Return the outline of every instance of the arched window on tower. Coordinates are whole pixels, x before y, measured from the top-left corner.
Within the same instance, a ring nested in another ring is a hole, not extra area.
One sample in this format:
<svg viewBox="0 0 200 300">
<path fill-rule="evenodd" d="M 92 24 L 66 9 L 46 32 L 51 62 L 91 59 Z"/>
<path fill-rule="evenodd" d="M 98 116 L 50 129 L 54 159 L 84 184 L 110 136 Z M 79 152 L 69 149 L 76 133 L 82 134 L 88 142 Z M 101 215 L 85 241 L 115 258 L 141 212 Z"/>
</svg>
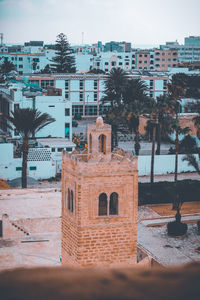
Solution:
<svg viewBox="0 0 200 300">
<path fill-rule="evenodd" d="M 89 150 L 91 154 L 92 152 L 92 135 L 90 133 L 89 138 Z"/>
<path fill-rule="evenodd" d="M 68 187 L 68 192 L 67 203 L 67 207 L 69 211 L 71 206 L 70 203 L 71 205 L 70 200 L 70 190 Z"/>
<path fill-rule="evenodd" d="M 74 205 L 73 192 L 71 189 L 71 198 L 70 199 L 71 205 L 70 209 L 71 207 L 70 211 L 73 212 Z"/>
<path fill-rule="evenodd" d="M 107 215 L 107 195 L 105 193 L 101 193 L 99 196 L 99 214 L 100 216 L 105 215 Z"/>
<path fill-rule="evenodd" d="M 109 210 L 109 215 L 118 215 L 118 194 L 115 192 L 114 192 L 110 195 Z"/>
<path fill-rule="evenodd" d="M 98 139 L 99 139 L 99 152 L 101 152 L 105 154 L 106 154 L 106 136 L 103 134 L 101 134 Z"/>
</svg>

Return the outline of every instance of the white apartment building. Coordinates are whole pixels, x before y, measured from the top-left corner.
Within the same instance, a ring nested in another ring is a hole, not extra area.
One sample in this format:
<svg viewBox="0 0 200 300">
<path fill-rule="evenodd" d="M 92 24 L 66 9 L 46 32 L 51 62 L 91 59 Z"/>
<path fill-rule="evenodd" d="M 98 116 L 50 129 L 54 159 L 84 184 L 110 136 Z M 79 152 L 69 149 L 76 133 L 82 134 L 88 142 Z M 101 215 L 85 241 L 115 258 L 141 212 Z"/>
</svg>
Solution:
<svg viewBox="0 0 200 300">
<path fill-rule="evenodd" d="M 3 96 L 4 101 L 1 102 L 7 102 L 7 113 L 14 111 L 19 108 L 34 108 L 43 113 L 47 113 L 51 115 L 56 121 L 48 125 L 39 131 L 36 135 L 36 137 L 56 137 L 65 138 L 71 140 L 72 138 L 72 109 L 71 102 L 65 99 L 60 91 L 59 95 L 55 95 L 58 94 L 58 90 L 52 92 L 49 90 L 45 93 L 38 91 L 32 91 L 25 86 L 27 85 L 19 83 L 18 88 L 16 82 L 7 89 L 0 89 L 1 99 Z M 19 138 L 18 134 L 15 129 L 11 134 L 13 138 Z"/>
<path fill-rule="evenodd" d="M 92 56 L 92 68 L 96 69 L 100 69 L 106 72 L 110 72 L 112 68 L 117 68 L 119 67 L 127 71 L 131 71 L 132 63 L 132 53 L 119 52 L 115 51 L 113 52 L 102 52 L 100 53 L 96 56 Z"/>
<path fill-rule="evenodd" d="M 105 86 L 104 82 L 108 75 L 100 74 L 53 74 L 51 75 L 32 75 L 28 77 L 30 82 L 37 84 L 39 87 L 44 88 L 48 85 L 62 90 L 62 97 L 67 101 L 71 102 L 72 112 L 72 116 L 75 116 L 76 114 L 80 115 L 84 117 L 97 116 L 103 113 L 107 106 L 100 107 L 102 99 L 104 96 Z M 156 97 L 163 94 L 167 91 L 168 76 L 163 73 L 158 73 L 143 75 L 139 72 L 134 72 L 136 73 L 127 75 L 131 78 L 141 78 L 146 84 L 148 88 L 147 93 L 150 97 Z"/>
</svg>

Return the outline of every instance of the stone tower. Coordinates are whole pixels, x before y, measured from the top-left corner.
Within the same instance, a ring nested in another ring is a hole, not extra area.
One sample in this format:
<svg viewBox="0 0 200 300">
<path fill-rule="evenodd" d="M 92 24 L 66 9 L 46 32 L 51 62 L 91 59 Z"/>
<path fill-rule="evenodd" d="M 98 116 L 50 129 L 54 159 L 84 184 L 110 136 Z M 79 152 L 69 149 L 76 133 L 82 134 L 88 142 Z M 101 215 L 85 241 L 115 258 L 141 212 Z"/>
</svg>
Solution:
<svg viewBox="0 0 200 300">
<path fill-rule="evenodd" d="M 62 180 L 62 264 L 71 264 L 77 266 L 87 266 L 91 265 L 100 266 L 110 266 L 122 264 L 135 264 L 137 253 L 137 218 L 138 196 L 138 181 L 137 158 L 121 150 L 111 151 L 111 126 L 103 123 L 103 118 L 97 117 L 96 124 L 88 125 L 88 151 L 84 151 L 80 154 L 74 151 L 71 155 L 63 153 Z"/>
</svg>

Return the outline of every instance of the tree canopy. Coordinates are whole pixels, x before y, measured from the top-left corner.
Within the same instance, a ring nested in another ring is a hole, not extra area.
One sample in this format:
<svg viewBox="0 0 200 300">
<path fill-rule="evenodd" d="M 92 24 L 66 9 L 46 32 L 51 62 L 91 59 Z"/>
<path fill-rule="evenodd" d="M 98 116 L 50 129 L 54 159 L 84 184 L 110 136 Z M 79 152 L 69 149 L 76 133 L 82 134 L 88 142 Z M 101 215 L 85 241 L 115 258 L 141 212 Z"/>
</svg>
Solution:
<svg viewBox="0 0 200 300">
<path fill-rule="evenodd" d="M 24 108 L 22 109 L 18 109 L 14 112 L 11 112 L 12 116 L 5 117 L 11 122 L 22 137 L 23 138 L 27 138 L 35 135 L 35 133 L 42 129 L 42 128 L 55 121 L 55 119 L 50 116 L 50 115 L 46 113 L 42 113 L 36 109 Z"/>
<path fill-rule="evenodd" d="M 57 36 L 57 38 L 55 48 L 56 49 L 55 53 L 55 57 L 52 58 L 52 62 L 51 67 L 52 71 L 58 73 L 75 73 L 76 71 L 75 63 L 75 59 L 73 55 L 71 54 L 73 53 L 69 43 L 65 34 L 61 33 Z"/>
<path fill-rule="evenodd" d="M 0 66 L 0 72 L 2 75 L 6 75 L 13 70 L 14 70 L 16 69 L 13 63 L 9 61 L 5 60 Z"/>
</svg>

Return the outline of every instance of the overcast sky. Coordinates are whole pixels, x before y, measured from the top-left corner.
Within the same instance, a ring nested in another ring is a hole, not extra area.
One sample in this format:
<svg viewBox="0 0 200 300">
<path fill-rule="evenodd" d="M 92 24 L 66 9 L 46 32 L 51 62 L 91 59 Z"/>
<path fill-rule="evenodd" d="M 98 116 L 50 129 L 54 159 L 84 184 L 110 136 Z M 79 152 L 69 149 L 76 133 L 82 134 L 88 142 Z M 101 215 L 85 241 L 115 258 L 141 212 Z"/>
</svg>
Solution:
<svg viewBox="0 0 200 300">
<path fill-rule="evenodd" d="M 107 42 L 112 40 L 119 41 L 123 40 L 132 42 L 132 46 L 144 44 L 149 45 L 156 45 L 163 44 L 167 41 L 174 41 L 177 39 L 182 45 L 184 42 L 184 37 L 191 35 L 200 35 L 200 0 L 168 0 L 164 1 L 158 0 L 0 0 L 0 30 L 4 35 L 4 43 L 21 43 L 32 40 L 42 40 L 46 43 L 51 43 L 55 42 L 56 36 L 63 31 L 67 36 L 70 44 L 81 44 L 82 40 L 82 32 L 84 32 L 84 43 L 94 43 L 97 41 Z"/>
</svg>

